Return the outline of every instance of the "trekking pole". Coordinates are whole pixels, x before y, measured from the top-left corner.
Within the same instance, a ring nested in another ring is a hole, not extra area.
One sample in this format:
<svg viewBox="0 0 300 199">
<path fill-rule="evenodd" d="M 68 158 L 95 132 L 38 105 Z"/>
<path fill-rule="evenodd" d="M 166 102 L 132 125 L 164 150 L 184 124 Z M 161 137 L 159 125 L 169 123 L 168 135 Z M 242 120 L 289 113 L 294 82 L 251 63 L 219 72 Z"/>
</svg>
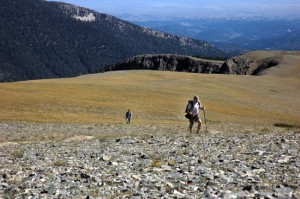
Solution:
<svg viewBox="0 0 300 199">
<path fill-rule="evenodd" d="M 206 117 L 205 110 L 203 110 L 204 116 L 205 126 L 207 131 Z"/>
</svg>

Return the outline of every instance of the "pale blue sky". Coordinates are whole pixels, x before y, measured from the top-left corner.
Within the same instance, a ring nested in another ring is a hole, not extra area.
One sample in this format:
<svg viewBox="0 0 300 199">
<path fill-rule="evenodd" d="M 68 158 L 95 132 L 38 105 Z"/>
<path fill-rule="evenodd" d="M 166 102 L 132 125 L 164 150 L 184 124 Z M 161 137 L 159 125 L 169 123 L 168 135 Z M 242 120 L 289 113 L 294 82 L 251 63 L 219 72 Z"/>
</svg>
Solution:
<svg viewBox="0 0 300 199">
<path fill-rule="evenodd" d="M 186 1 L 180 0 L 59 0 L 61 1 L 89 8 L 104 13 L 120 16 L 124 13 L 137 16 L 153 16 L 154 18 L 161 17 L 268 17 L 285 18 L 287 17 L 300 18 L 300 0 L 184 0 Z"/>
</svg>

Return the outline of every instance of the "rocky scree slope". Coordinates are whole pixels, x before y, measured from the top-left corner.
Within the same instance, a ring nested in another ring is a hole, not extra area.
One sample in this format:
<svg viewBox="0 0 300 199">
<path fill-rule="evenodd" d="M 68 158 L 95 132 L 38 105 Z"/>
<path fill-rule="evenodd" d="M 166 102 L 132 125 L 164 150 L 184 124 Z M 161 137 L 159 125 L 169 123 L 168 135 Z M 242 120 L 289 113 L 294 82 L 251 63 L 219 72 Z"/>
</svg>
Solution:
<svg viewBox="0 0 300 199">
<path fill-rule="evenodd" d="M 177 129 L 163 128 L 156 129 L 150 126 L 99 126 L 95 128 L 88 128 L 82 125 L 69 125 L 1 123 L 0 130 L 7 132 L 17 132 L 45 133 L 70 131 L 79 132 L 78 136 L 62 141 L 18 144 L 10 143 L 0 145 L 0 198 L 100 198 L 221 198 L 300 198 L 300 179 L 299 132 L 291 130 L 287 131 L 277 131 L 240 133 L 213 131 L 206 133 L 188 135 Z M 119 136 L 112 138 L 93 138 L 87 135 L 91 132 L 101 134 L 117 131 Z M 144 132 L 143 136 L 130 136 L 131 131 Z"/>
</svg>

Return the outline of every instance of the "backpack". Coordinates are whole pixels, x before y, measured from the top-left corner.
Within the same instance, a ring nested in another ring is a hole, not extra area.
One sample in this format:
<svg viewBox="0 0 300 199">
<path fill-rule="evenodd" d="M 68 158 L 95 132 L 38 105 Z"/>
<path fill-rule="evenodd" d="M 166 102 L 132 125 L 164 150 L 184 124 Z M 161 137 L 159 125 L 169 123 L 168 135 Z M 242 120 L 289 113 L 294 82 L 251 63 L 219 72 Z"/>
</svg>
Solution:
<svg viewBox="0 0 300 199">
<path fill-rule="evenodd" d="M 194 106 L 193 101 L 194 100 L 189 100 L 185 110 L 185 113 L 187 113 L 191 110 L 192 110 Z M 189 110 L 188 108 L 191 103 L 191 107 Z M 199 100 L 197 103 L 199 104 L 200 107 L 200 105 Z"/>
<path fill-rule="evenodd" d="M 131 116 L 131 112 L 126 112 L 126 118 L 130 118 Z"/>
</svg>

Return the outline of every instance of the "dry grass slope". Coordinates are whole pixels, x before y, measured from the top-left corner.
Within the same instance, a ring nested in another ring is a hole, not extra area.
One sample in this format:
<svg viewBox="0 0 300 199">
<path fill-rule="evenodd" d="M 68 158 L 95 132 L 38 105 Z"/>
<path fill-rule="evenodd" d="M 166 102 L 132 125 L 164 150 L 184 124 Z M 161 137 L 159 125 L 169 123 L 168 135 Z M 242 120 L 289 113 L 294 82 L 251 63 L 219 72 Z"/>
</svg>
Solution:
<svg viewBox="0 0 300 199">
<path fill-rule="evenodd" d="M 272 53 L 276 55 L 282 57 L 282 62 L 279 66 L 270 68 L 269 69 L 265 71 L 265 75 L 278 77 L 282 77 L 292 79 L 299 79 L 300 75 L 300 51 L 286 51 L 282 52 L 280 51 L 276 52 L 276 51 Z M 264 52 L 263 54 L 266 52 L 262 51 Z"/>
<path fill-rule="evenodd" d="M 188 123 L 184 117 L 184 110 L 187 102 L 194 95 L 199 95 L 202 102 L 206 107 L 207 124 L 211 133 L 220 131 L 235 132 L 270 131 L 274 126 L 278 127 L 291 128 L 300 126 L 300 82 L 299 78 L 300 62 L 300 52 L 261 52 L 255 51 L 252 56 L 268 56 L 264 53 L 276 53 L 283 58 L 283 62 L 279 66 L 266 70 L 263 76 L 212 75 L 171 72 L 147 71 L 127 71 L 111 72 L 66 79 L 40 80 L 0 84 L 0 122 L 56 123 L 61 124 L 84 124 L 83 130 L 61 132 L 51 132 L 42 130 L 31 134 L 26 131 L 17 133 L 1 132 L 0 142 L 32 142 L 46 140 L 62 140 L 80 135 L 85 131 L 89 132 L 86 136 L 98 137 L 100 131 L 104 136 L 118 135 L 123 131 L 132 135 L 160 133 L 181 133 L 185 131 Z M 124 128 L 124 115 L 129 107 L 134 113 L 132 128 Z"/>
<path fill-rule="evenodd" d="M 278 123 L 300 125 L 300 79 L 295 77 L 299 75 L 299 53 L 285 53 L 284 58 L 285 62 L 276 68 L 269 69 L 264 76 L 243 76 L 196 74 L 152 71 L 127 71 L 111 72 L 66 79 L 60 79 L 42 80 L 0 84 L 0 121 L 18 121 L 52 123 L 114 124 L 124 123 L 124 113 L 130 107 L 134 114 L 133 123 L 138 124 L 185 124 L 184 111 L 187 101 L 194 95 L 198 95 L 207 109 L 206 113 L 209 124 L 222 124 L 227 125 L 228 123 L 258 125 L 271 125 Z"/>
<path fill-rule="evenodd" d="M 269 68 L 263 71 L 262 74 L 265 75 L 280 77 L 293 78 L 299 78 L 300 72 L 299 66 L 300 60 L 300 51 L 252 51 L 237 57 L 243 58 L 241 59 L 252 61 L 249 71 L 253 71 L 250 74 L 259 66 L 256 64 L 260 64 L 266 60 L 270 60 L 279 61 L 279 65 L 278 66 Z"/>
</svg>

